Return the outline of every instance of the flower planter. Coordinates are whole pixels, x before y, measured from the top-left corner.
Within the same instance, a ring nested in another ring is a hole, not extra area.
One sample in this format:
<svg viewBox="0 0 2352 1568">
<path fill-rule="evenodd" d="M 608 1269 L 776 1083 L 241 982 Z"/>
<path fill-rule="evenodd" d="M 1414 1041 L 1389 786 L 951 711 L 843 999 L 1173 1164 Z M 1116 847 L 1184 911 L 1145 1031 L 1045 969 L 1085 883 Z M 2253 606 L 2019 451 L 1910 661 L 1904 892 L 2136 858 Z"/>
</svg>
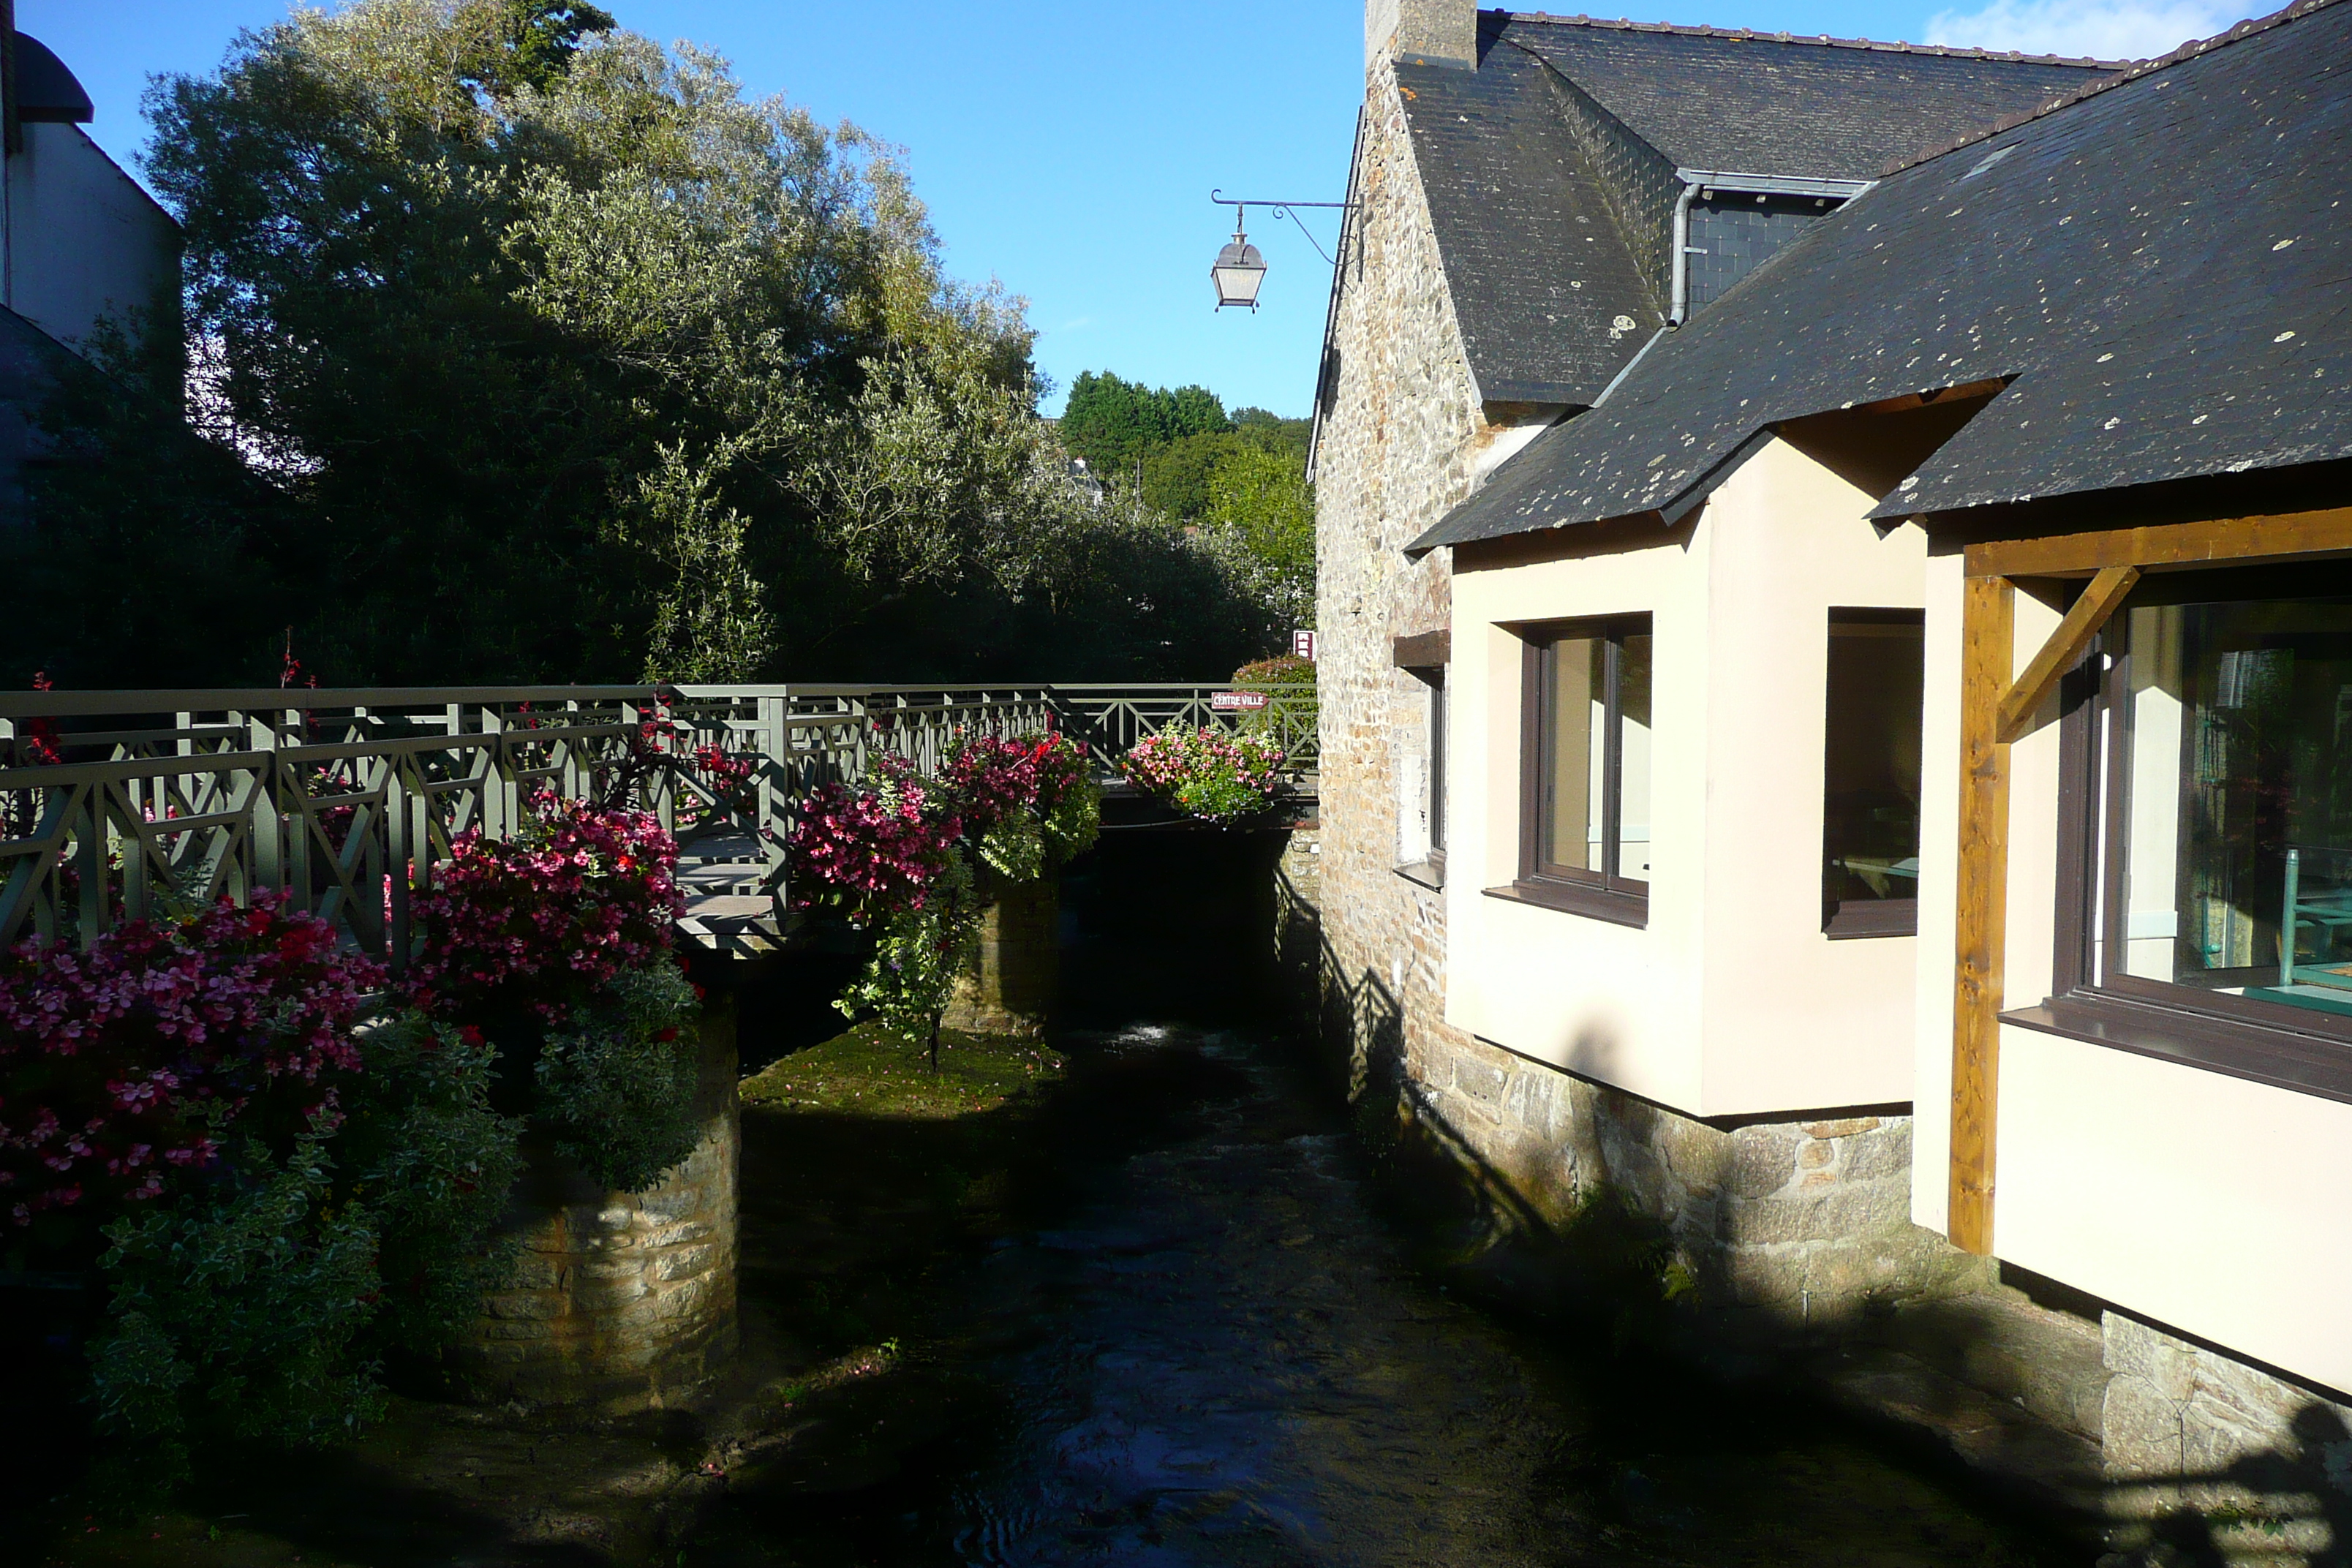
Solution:
<svg viewBox="0 0 2352 1568">
<path fill-rule="evenodd" d="M 691 1404 L 708 1391 L 737 1343 L 736 1290 L 739 1135 L 735 1003 L 732 997 L 714 991 L 704 1009 L 697 1109 L 705 1131 L 690 1156 L 650 1189 L 632 1194 L 606 1192 L 537 1133 L 525 1137 L 528 1165 L 514 1192 L 502 1229 L 519 1247 L 507 1286 L 488 1293 L 471 1335 L 448 1359 L 456 1393 L 478 1403 L 587 1408 L 606 1415 Z"/>
</svg>

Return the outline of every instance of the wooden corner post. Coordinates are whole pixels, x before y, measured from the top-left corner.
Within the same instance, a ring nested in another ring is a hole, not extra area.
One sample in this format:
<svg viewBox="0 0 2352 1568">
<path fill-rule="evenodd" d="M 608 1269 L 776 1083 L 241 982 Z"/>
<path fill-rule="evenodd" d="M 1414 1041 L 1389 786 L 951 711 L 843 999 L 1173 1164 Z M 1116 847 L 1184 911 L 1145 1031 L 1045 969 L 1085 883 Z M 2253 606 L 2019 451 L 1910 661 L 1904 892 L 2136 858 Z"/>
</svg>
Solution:
<svg viewBox="0 0 2352 1568">
<path fill-rule="evenodd" d="M 1962 628 L 1961 730 L 1955 984 L 1948 1234 L 1954 1246 L 1979 1256 L 1991 1254 L 1999 1014 L 2001 1005 L 2008 841 L 2008 743 L 2001 736 L 2000 708 L 2014 666 L 2012 586 L 2003 575 L 1970 575 L 1965 580 Z"/>
</svg>

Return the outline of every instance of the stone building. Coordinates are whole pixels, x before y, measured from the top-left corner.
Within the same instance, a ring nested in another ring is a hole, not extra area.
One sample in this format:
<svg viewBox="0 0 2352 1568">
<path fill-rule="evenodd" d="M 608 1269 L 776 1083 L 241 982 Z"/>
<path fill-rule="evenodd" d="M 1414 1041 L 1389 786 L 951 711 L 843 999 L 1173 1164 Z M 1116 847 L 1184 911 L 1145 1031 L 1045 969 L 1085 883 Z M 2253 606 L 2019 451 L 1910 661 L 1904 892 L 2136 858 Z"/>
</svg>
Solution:
<svg viewBox="0 0 2352 1568">
<path fill-rule="evenodd" d="M 1364 1088 L 1393 1089 L 1413 1138 L 1450 1158 L 1507 1232 L 1552 1239 L 1603 1200 L 1655 1222 L 1694 1287 L 1693 1348 L 1731 1366 L 1805 1364 L 1859 1403 L 1929 1421 L 1968 1456 L 2147 1520 L 2179 1506 L 2227 1553 L 2352 1539 L 2342 1347 L 2352 1342 L 2344 1100 L 2335 900 L 2352 898 L 2330 791 L 2305 784 L 2292 825 L 2198 837 L 2224 800 L 2281 794 L 2192 759 L 2170 816 L 2115 786 L 2182 896 L 2118 915 L 2114 947 L 2147 967 L 2102 990 L 2095 889 L 2114 817 L 2093 819 L 2086 659 L 2122 666 L 2117 605 L 2168 650 L 2153 725 L 2219 755 L 2252 696 L 2324 679 L 2352 604 L 2272 604 L 2285 577 L 2211 585 L 2221 622 L 2154 578 L 2191 560 L 2347 554 L 2346 314 L 2324 281 L 2341 275 L 2352 8 L 2308 3 L 2148 66 L 1499 14 L 1430 0 L 1371 0 L 1349 216 L 1317 405 L 1325 1020 Z M 2200 1104 L 2248 1172 L 2184 1191 L 2177 1173 Z M 2200 542 L 2144 528 L 2286 517 Z M 2261 1237 L 2263 1289 L 2240 1282 L 2231 1236 Z M 2315 882 L 2281 893 L 2285 833 Z M 2290 743 L 2332 758 L 2333 732 L 2315 718 Z M 1998 1231 L 1990 1219 L 1995 1152 L 2007 1174 Z"/>
</svg>

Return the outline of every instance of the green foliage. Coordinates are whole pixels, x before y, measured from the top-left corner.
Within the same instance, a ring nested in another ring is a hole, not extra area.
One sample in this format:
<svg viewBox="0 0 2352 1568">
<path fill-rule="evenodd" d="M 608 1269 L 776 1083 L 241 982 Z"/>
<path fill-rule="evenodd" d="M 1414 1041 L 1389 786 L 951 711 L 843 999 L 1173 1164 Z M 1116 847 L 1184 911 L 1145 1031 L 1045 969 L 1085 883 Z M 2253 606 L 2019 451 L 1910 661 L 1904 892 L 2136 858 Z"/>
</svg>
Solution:
<svg viewBox="0 0 2352 1568">
<path fill-rule="evenodd" d="M 351 1197 L 366 1208 L 377 1237 L 381 1307 L 362 1342 L 382 1352 L 429 1355 L 449 1342 L 479 1310 L 480 1293 L 498 1281 L 507 1256 L 492 1240 L 510 1187 L 521 1170 L 520 1120 L 499 1116 L 488 1102 L 496 1050 L 471 1031 L 441 1026 L 413 1011 L 400 1015 L 361 1037 L 366 1068 L 341 1093 L 347 1119 L 332 1145 L 343 1168 L 357 1173 Z"/>
<path fill-rule="evenodd" d="M 696 1104 L 699 1066 L 698 1001 L 695 989 L 673 962 L 659 960 L 616 974 L 573 1029 L 547 1036 L 537 1067 L 537 1120 L 555 1135 L 557 1146 L 607 1188 L 625 1193 L 649 1188 L 691 1154 L 702 1132 Z"/>
<path fill-rule="evenodd" d="M 477 79 L 491 90 L 509 90 L 523 86 L 544 91 L 566 72 L 585 37 L 613 30 L 615 19 L 598 6 L 562 0 L 477 0 L 467 9 L 479 16 L 486 37 Z"/>
<path fill-rule="evenodd" d="M 100 1266 L 111 1289 L 106 1324 L 90 1344 L 91 1392 L 100 1432 L 113 1441 L 109 1489 L 133 1497 L 168 1489 L 185 1475 L 189 1445 L 222 1436 L 304 1447 L 348 1436 L 383 1410 L 377 1369 L 387 1356 L 432 1357 L 474 1314 L 502 1258 L 489 1241 L 520 1167 L 519 1122 L 495 1114 L 488 1103 L 494 1051 L 476 1037 L 404 1013 L 360 1037 L 363 1070 L 336 1078 L 337 1109 L 321 1109 L 283 1151 L 247 1138 L 227 1150 L 213 1179 L 168 1204 L 112 1224 Z"/>
<path fill-rule="evenodd" d="M 1314 687 L 1317 679 L 1316 661 L 1286 654 L 1244 665 L 1234 672 L 1232 681 L 1236 688 L 1244 689 L 1294 689 L 1300 686 Z"/>
<path fill-rule="evenodd" d="M 121 1468 L 164 1489 L 185 1474 L 187 1443 L 212 1434 L 297 1445 L 316 1444 L 352 1433 L 381 1412 L 382 1394 L 352 1348 L 376 1310 L 375 1237 L 363 1206 L 333 1205 L 323 1117 L 281 1159 L 250 1140 L 233 1151 L 225 1179 L 173 1205 L 110 1226 L 111 1247 L 100 1261 L 111 1287 L 108 1325 L 89 1351 L 100 1430 L 122 1443 Z"/>
<path fill-rule="evenodd" d="M 948 868 L 931 886 L 920 906 L 896 910 L 885 921 L 873 955 L 863 973 L 836 1001 L 836 1007 L 852 1019 L 870 1011 L 884 1030 L 912 1044 L 934 1040 L 940 1018 L 952 996 L 958 979 L 976 963 L 982 909 L 970 868 L 960 852 L 950 855 Z"/>
<path fill-rule="evenodd" d="M 1313 495 L 1297 463 L 1278 452 L 1258 449 L 1234 455 L 1216 467 L 1211 478 L 1203 525 L 1234 548 L 1255 595 L 1291 627 L 1314 625 L 1316 547 Z"/>
<path fill-rule="evenodd" d="M 1305 418 L 1283 418 L 1264 408 L 1249 407 L 1235 411 L 1232 416 L 1237 435 L 1261 450 L 1292 458 L 1303 469 L 1312 437 L 1312 422 Z"/>
<path fill-rule="evenodd" d="M 1118 480 L 1129 473 L 1134 462 L 1154 448 L 1192 436 L 1229 431 L 1232 427 L 1220 399 L 1202 386 L 1190 385 L 1171 390 L 1129 382 L 1109 372 L 1081 374 L 1072 384 L 1058 426 L 1062 445 L 1074 455 L 1085 458 L 1097 472 Z"/>
<path fill-rule="evenodd" d="M 1100 836 L 1102 791 L 1090 767 L 1076 773 L 1042 819 L 1040 833 L 1048 864 L 1057 868 L 1090 849 Z"/>
<path fill-rule="evenodd" d="M 68 464 L 49 476 L 33 558 L 2 563 L 44 588 L 0 650 L 70 685 L 261 680 L 288 617 L 306 663 L 331 683 L 796 677 L 1035 679 L 1040 647 L 1091 677 L 1172 675 L 1255 647 L 1259 614 L 1213 551 L 1140 548 L 1131 518 L 1077 495 L 1037 397 L 1021 300 L 954 283 L 896 154 L 847 126 L 829 130 L 783 101 L 749 100 L 716 58 L 618 30 L 600 7 L 559 0 L 362 0 L 243 34 L 217 72 L 158 82 L 149 179 L 184 222 L 193 441 L 167 440 L 174 397 L 60 393 Z M 1154 404 L 1171 431 L 1223 426 L 1215 397 L 1193 387 Z M 179 386 L 180 312 L 159 310 L 149 339 Z"/>
</svg>

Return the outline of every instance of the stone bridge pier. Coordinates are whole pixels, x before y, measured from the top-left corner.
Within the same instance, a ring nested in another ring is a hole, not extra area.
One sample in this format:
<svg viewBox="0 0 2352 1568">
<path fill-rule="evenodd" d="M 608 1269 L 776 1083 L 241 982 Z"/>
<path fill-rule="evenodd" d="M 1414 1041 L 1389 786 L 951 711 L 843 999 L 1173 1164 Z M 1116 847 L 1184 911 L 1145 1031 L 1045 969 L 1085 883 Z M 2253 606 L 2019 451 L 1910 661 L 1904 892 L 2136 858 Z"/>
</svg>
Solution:
<svg viewBox="0 0 2352 1568">
<path fill-rule="evenodd" d="M 655 1186 L 634 1194 L 607 1192 L 536 1134 L 525 1140 L 530 1163 L 510 1199 L 504 1237 L 516 1250 L 505 1286 L 488 1293 L 472 1335 L 451 1357 L 457 1387 L 473 1401 L 535 1408 L 572 1406 L 611 1415 L 691 1404 L 709 1391 L 739 1343 L 736 1301 L 740 1110 L 737 1097 L 737 1007 L 732 993 L 714 986 L 705 1007 L 697 1102 L 703 1134 L 690 1155 Z"/>
</svg>

